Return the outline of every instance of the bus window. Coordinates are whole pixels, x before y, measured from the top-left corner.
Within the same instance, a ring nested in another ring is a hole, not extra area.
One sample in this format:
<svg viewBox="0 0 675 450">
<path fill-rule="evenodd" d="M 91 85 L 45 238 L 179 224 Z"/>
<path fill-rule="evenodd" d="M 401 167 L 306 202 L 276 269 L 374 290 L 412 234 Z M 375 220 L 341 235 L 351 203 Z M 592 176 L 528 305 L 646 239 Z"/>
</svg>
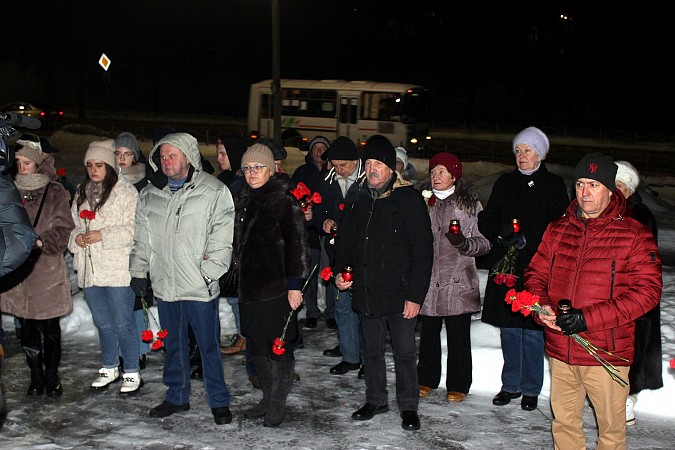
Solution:
<svg viewBox="0 0 675 450">
<path fill-rule="evenodd" d="M 398 106 L 400 101 L 399 94 L 395 93 L 373 92 L 364 92 L 362 95 L 362 101 L 363 107 L 362 114 L 362 118 L 373 120 L 391 120 L 395 117 L 400 115 Z"/>
</svg>

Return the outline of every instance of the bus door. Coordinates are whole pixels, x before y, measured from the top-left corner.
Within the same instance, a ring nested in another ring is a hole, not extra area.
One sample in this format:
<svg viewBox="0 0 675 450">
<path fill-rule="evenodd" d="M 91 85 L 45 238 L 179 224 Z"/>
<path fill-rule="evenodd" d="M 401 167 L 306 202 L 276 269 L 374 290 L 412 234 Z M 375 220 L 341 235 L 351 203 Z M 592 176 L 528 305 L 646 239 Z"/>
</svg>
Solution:
<svg viewBox="0 0 675 450">
<path fill-rule="evenodd" d="M 258 122 L 258 126 L 257 130 L 261 136 L 264 136 L 272 138 L 274 137 L 274 125 L 273 102 L 273 95 L 270 93 L 261 93 L 260 98 Z"/>
<path fill-rule="evenodd" d="M 340 105 L 338 123 L 337 136 L 346 136 L 350 138 L 358 145 L 360 136 L 358 130 L 357 123 L 358 119 L 357 115 L 358 111 L 358 97 L 354 96 L 340 96 Z"/>
</svg>

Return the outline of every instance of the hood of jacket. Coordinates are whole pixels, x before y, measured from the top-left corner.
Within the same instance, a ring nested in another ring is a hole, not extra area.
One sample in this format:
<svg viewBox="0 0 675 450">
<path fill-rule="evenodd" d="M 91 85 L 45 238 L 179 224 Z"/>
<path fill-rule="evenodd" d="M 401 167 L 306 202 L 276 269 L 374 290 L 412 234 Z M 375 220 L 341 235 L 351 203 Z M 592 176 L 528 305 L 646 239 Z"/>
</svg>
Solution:
<svg viewBox="0 0 675 450">
<path fill-rule="evenodd" d="M 156 171 L 161 171 L 161 167 L 157 166 L 153 156 L 155 152 L 158 152 L 161 145 L 167 143 L 179 149 L 185 156 L 196 172 L 203 171 L 197 138 L 187 133 L 172 133 L 165 136 L 154 145 L 149 155 L 149 161 L 152 168 Z"/>
</svg>

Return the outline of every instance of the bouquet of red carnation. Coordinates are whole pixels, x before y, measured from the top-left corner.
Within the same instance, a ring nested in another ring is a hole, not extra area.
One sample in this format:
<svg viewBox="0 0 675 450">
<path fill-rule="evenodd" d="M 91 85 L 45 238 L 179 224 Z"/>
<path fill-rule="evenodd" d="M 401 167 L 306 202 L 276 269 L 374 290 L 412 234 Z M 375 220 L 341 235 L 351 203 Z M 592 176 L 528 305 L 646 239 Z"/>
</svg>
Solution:
<svg viewBox="0 0 675 450">
<path fill-rule="evenodd" d="M 524 239 L 520 240 L 514 240 L 516 242 L 510 245 L 506 253 L 492 268 L 490 275 L 494 277 L 493 280 L 496 284 L 501 285 L 503 284 L 510 288 L 514 287 L 518 277 L 514 274 L 515 268 L 515 262 L 520 249 L 524 247 Z M 520 223 L 518 219 L 513 219 L 512 224 L 514 235 L 517 235 L 520 231 Z"/>
<path fill-rule="evenodd" d="M 164 347 L 163 341 L 168 335 L 168 331 L 160 328 L 160 324 L 150 310 L 145 299 L 145 297 L 141 296 L 141 304 L 143 308 L 144 317 L 146 325 L 146 329 L 141 334 L 141 341 L 148 343 L 152 342 L 151 349 L 156 351 Z M 149 317 L 153 317 L 152 318 L 159 329 L 156 333 L 154 333 L 151 329 Z"/>
<path fill-rule="evenodd" d="M 303 182 L 299 182 L 296 187 L 296 188 L 290 191 L 294 196 L 300 203 L 303 212 L 306 212 L 309 207 L 314 204 L 320 204 L 322 200 L 321 195 L 317 192 L 312 193 L 307 186 Z"/>
<path fill-rule="evenodd" d="M 522 291 L 518 292 L 514 289 L 510 289 L 506 294 L 505 299 L 506 303 L 511 305 L 513 312 L 520 311 L 524 316 L 528 316 L 533 311 L 537 312 L 544 315 L 552 315 L 539 304 L 540 297 L 527 291 Z M 620 384 L 623 388 L 629 384 L 623 378 L 618 375 L 618 369 L 597 352 L 601 352 L 605 354 L 619 359 L 625 362 L 629 361 L 606 350 L 597 347 L 586 339 L 576 334 L 572 334 L 571 337 L 580 345 L 597 361 L 603 366 L 613 380 Z"/>
</svg>

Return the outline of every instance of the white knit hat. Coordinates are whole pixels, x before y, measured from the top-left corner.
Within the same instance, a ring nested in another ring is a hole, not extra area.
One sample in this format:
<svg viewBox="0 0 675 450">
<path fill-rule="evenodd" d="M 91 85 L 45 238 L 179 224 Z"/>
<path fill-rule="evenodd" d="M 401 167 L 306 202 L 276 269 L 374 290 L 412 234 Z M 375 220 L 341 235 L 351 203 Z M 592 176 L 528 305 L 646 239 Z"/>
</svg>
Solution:
<svg viewBox="0 0 675 450">
<path fill-rule="evenodd" d="M 407 152 L 404 148 L 400 146 L 395 148 L 397 158 L 400 159 L 403 164 L 403 168 L 404 170 L 407 168 L 408 164 L 408 157 Z"/>
<path fill-rule="evenodd" d="M 543 161 L 545 160 L 549 149 L 549 140 L 543 131 L 535 127 L 528 127 L 517 134 L 513 140 L 512 149 L 515 154 L 517 144 L 524 144 L 534 149 Z"/>
<path fill-rule="evenodd" d="M 99 140 L 91 142 L 85 154 L 84 161 L 85 167 L 88 160 L 100 160 L 114 168 L 116 168 L 115 152 L 116 148 L 114 139 L 107 139 L 105 140 Z"/>
<path fill-rule="evenodd" d="M 633 193 L 635 193 L 640 182 L 639 175 L 636 168 L 630 163 L 626 161 L 614 161 L 618 168 L 616 175 L 616 181 L 620 181 Z"/>
</svg>

